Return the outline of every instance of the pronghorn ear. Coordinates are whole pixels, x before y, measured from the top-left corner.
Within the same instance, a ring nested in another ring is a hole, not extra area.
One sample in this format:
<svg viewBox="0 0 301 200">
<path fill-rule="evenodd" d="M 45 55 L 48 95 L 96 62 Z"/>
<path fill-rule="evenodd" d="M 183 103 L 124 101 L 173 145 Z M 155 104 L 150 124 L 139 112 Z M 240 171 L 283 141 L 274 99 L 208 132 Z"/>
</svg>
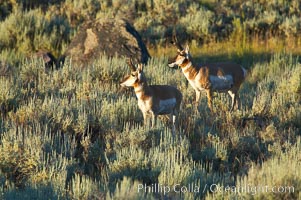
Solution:
<svg viewBox="0 0 301 200">
<path fill-rule="evenodd" d="M 139 63 L 138 66 L 138 70 L 142 72 L 143 70 L 143 64 Z"/>
</svg>

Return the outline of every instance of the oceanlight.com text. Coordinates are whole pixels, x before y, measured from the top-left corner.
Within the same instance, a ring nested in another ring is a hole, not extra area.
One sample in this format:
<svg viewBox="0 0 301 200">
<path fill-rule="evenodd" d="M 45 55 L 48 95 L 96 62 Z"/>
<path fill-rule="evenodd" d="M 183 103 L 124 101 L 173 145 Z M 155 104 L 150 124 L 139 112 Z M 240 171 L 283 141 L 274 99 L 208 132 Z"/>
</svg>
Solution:
<svg viewBox="0 0 301 200">
<path fill-rule="evenodd" d="M 225 193 L 244 194 L 244 193 L 247 194 L 255 195 L 261 193 L 293 193 L 296 191 L 295 190 L 294 186 L 278 186 L 260 185 L 254 186 L 247 184 L 248 185 L 234 186 L 222 186 L 215 184 L 207 185 L 206 183 L 205 187 L 209 187 L 209 191 L 213 193 Z"/>
<path fill-rule="evenodd" d="M 186 185 L 176 184 L 172 186 L 168 186 L 161 184 L 156 183 L 156 184 L 147 185 L 145 184 L 139 184 L 137 189 L 138 193 L 160 193 L 165 195 L 169 193 L 205 193 L 209 192 L 214 193 L 224 193 L 243 194 L 247 194 L 254 195 L 262 193 L 292 193 L 296 192 L 294 186 L 276 186 L 260 185 L 254 186 L 247 184 L 248 185 L 232 186 L 223 186 L 216 184 L 206 184 L 203 186 L 199 186 L 194 184 L 190 184 Z"/>
</svg>

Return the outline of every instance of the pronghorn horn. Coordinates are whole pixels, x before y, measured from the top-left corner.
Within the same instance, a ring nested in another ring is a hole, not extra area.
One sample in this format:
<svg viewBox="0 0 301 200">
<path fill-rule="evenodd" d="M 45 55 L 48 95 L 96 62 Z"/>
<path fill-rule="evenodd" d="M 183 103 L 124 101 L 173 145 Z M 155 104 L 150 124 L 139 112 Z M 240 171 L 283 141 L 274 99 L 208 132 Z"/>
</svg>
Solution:
<svg viewBox="0 0 301 200">
<path fill-rule="evenodd" d="M 178 41 L 176 35 L 173 35 L 173 39 L 172 44 L 175 45 L 181 52 L 183 49 L 183 48 Z"/>
<path fill-rule="evenodd" d="M 132 58 L 128 58 L 127 61 L 128 66 L 131 68 L 131 71 L 136 71 L 136 67 L 134 65 L 132 61 Z"/>
<path fill-rule="evenodd" d="M 143 64 L 141 63 L 138 64 L 138 69 L 142 71 L 143 69 Z"/>
</svg>

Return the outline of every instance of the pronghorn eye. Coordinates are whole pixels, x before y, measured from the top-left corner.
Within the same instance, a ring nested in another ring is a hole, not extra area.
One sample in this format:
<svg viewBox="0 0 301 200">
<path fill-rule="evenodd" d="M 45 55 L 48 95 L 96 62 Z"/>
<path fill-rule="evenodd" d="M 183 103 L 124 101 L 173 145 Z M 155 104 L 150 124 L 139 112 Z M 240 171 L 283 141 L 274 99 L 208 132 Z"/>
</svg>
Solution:
<svg viewBox="0 0 301 200">
<path fill-rule="evenodd" d="M 137 76 L 135 74 L 131 74 L 132 78 L 133 77 Z"/>
</svg>

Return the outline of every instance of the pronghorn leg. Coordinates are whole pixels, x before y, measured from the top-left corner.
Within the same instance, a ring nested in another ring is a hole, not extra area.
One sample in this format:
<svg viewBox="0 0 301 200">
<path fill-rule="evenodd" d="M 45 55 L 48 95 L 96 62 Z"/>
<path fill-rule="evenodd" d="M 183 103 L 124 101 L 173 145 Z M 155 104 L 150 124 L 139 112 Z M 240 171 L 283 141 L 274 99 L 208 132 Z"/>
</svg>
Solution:
<svg viewBox="0 0 301 200">
<path fill-rule="evenodd" d="M 173 113 L 172 118 L 172 125 L 173 133 L 175 133 L 175 129 L 177 114 L 175 113 Z"/>
<path fill-rule="evenodd" d="M 173 114 L 172 117 L 172 122 L 173 126 L 175 126 L 176 120 L 176 114 Z"/>
<path fill-rule="evenodd" d="M 144 126 L 148 125 L 147 124 L 147 114 L 145 113 L 143 113 Z"/>
<path fill-rule="evenodd" d="M 212 91 L 210 89 L 206 90 L 207 93 L 208 105 L 211 111 L 212 111 Z"/>
<path fill-rule="evenodd" d="M 237 92 L 236 94 L 236 109 L 240 109 L 240 98 Z"/>
<path fill-rule="evenodd" d="M 172 125 L 171 123 L 172 130 L 172 134 L 174 138 L 175 129 L 175 126 L 176 116 L 174 112 L 172 112 L 170 116 L 170 118 Z"/>
<path fill-rule="evenodd" d="M 196 92 L 196 97 L 195 104 L 197 105 L 200 99 L 200 94 L 201 92 L 197 90 L 195 90 Z"/>
<path fill-rule="evenodd" d="M 231 113 L 234 109 L 234 107 L 236 103 L 237 99 L 237 93 L 230 90 L 229 89 L 228 93 L 231 97 L 232 101 L 230 111 Z"/>
<path fill-rule="evenodd" d="M 177 120 L 178 113 L 176 109 L 175 108 L 171 114 L 171 118 L 170 118 L 172 121 L 172 135 L 173 139 L 174 139 L 176 135 L 175 132 L 176 118 Z"/>
<path fill-rule="evenodd" d="M 152 117 L 152 127 L 153 129 L 157 121 L 157 114 L 156 116 L 153 112 L 151 113 Z"/>
</svg>

